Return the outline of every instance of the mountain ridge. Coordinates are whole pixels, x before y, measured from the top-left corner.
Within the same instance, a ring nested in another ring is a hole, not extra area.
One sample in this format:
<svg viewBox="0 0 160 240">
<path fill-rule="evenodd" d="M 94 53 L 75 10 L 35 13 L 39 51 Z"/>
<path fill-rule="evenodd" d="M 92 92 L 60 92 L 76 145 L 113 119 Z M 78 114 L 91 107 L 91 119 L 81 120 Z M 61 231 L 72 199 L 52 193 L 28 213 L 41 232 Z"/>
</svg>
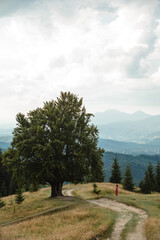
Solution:
<svg viewBox="0 0 160 240">
<path fill-rule="evenodd" d="M 117 110 L 112 109 L 102 112 L 98 112 L 94 114 L 94 117 L 92 117 L 92 122 L 97 125 L 101 125 L 105 124 L 121 122 L 132 121 L 140 120 L 145 119 L 152 116 L 152 115 L 145 113 L 142 111 L 137 111 L 133 113 L 129 114 L 129 113 L 122 112 Z"/>
<path fill-rule="evenodd" d="M 98 146 L 104 149 L 108 152 L 117 152 L 123 154 L 131 154 L 135 156 L 141 154 L 147 154 L 151 155 L 160 154 L 160 138 L 155 139 L 147 143 L 143 144 L 141 144 L 133 142 L 128 142 L 118 141 L 110 139 L 103 139 L 99 138 L 98 142 Z"/>
<path fill-rule="evenodd" d="M 152 115 L 146 114 L 140 111 L 132 114 L 128 114 L 113 110 L 110 110 L 95 116 L 94 122 L 92 118 L 92 122 L 95 124 L 98 123 L 97 126 L 99 130 L 99 137 L 105 139 L 110 139 L 119 141 L 132 142 L 142 143 L 146 143 L 156 138 L 160 138 L 160 115 Z M 107 118 L 108 115 L 108 120 Z M 116 118 L 114 117 L 117 116 Z"/>
</svg>

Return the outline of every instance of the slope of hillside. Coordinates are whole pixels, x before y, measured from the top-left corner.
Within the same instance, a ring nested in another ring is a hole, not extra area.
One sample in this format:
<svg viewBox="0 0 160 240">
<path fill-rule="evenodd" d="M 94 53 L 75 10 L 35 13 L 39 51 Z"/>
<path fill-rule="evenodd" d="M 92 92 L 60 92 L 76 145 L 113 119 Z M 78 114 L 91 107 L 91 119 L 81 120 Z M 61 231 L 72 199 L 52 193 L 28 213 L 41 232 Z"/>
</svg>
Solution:
<svg viewBox="0 0 160 240">
<path fill-rule="evenodd" d="M 32 239 L 37 240 L 63 239 L 68 240 L 83 240 L 98 239 L 95 237 L 100 236 L 109 237 L 111 231 L 114 223 L 117 216 L 116 212 L 101 208 L 100 208 L 78 198 L 72 197 L 66 197 L 50 198 L 50 188 L 44 188 L 46 189 L 41 189 L 37 192 L 28 192 L 24 193 L 25 199 L 23 203 L 15 206 L 11 200 L 14 196 L 10 197 L 10 196 L 2 198 L 6 203 L 0 212 L 0 239 L 7 240 L 28 240 Z M 19 220 L 18 222 L 15 220 Z"/>
</svg>

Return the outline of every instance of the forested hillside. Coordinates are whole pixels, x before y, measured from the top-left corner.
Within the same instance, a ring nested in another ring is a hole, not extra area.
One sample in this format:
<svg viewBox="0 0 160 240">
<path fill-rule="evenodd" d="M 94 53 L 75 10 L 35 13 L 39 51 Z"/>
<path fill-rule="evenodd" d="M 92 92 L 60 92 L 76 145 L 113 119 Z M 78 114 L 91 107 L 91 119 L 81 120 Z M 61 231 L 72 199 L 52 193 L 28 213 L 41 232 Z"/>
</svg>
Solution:
<svg viewBox="0 0 160 240">
<path fill-rule="evenodd" d="M 111 173 L 111 165 L 112 167 L 114 157 L 116 156 L 118 160 L 120 167 L 121 167 L 122 175 L 124 175 L 124 172 L 128 162 L 130 166 L 133 174 L 135 184 L 138 186 L 140 181 L 144 178 L 144 174 L 148 165 L 149 162 L 151 162 L 154 168 L 156 165 L 158 160 L 160 160 L 160 155 L 152 155 L 154 156 L 148 155 L 140 155 L 136 156 L 124 154 L 115 153 L 111 152 L 105 152 L 103 157 L 105 176 L 105 181 L 107 181 L 108 183 Z"/>
</svg>

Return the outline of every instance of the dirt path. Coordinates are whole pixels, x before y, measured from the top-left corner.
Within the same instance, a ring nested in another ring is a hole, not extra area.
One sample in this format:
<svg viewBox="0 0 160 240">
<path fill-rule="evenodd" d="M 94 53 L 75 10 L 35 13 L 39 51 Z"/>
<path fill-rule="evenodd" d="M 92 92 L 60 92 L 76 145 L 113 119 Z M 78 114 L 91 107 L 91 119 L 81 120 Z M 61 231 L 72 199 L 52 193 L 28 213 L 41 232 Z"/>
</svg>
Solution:
<svg viewBox="0 0 160 240">
<path fill-rule="evenodd" d="M 147 214 L 143 210 L 126 205 L 122 203 L 117 202 L 112 200 L 102 198 L 102 199 L 88 201 L 90 202 L 109 209 L 116 211 L 120 213 L 120 217 L 117 219 L 114 230 L 112 234 L 111 240 L 120 240 L 120 236 L 122 231 L 127 223 L 132 217 L 133 213 L 134 213 L 138 214 L 140 219 L 138 223 L 134 232 L 129 234 L 127 238 L 127 240 L 144 240 L 146 239 L 144 231 L 144 227 L 147 216 Z"/>
<path fill-rule="evenodd" d="M 109 199 L 103 198 L 96 200 L 89 200 L 90 203 L 98 205 L 102 207 L 107 208 L 111 210 L 119 212 L 119 216 L 115 224 L 114 230 L 113 230 L 111 238 L 105 239 L 108 240 L 120 240 L 121 238 L 120 236 L 125 226 L 132 217 L 134 213 L 138 214 L 139 218 L 138 224 L 137 224 L 136 228 L 133 233 L 130 233 L 127 238 L 127 240 L 146 240 L 144 229 L 145 224 L 147 217 L 147 216 L 146 212 L 140 209 L 129 206 L 122 203 L 117 202 Z M 62 193 L 67 196 L 73 196 L 72 191 L 74 190 L 72 189 L 68 190 L 66 190 Z"/>
</svg>

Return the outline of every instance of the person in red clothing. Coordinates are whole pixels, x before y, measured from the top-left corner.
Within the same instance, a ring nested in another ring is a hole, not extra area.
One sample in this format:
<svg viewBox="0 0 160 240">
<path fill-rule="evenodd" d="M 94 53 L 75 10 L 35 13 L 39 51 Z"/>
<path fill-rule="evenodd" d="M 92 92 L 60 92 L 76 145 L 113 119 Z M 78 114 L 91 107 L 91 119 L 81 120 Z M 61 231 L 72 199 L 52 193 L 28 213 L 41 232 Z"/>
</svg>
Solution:
<svg viewBox="0 0 160 240">
<path fill-rule="evenodd" d="M 118 185 L 116 185 L 116 196 L 118 196 Z"/>
</svg>

